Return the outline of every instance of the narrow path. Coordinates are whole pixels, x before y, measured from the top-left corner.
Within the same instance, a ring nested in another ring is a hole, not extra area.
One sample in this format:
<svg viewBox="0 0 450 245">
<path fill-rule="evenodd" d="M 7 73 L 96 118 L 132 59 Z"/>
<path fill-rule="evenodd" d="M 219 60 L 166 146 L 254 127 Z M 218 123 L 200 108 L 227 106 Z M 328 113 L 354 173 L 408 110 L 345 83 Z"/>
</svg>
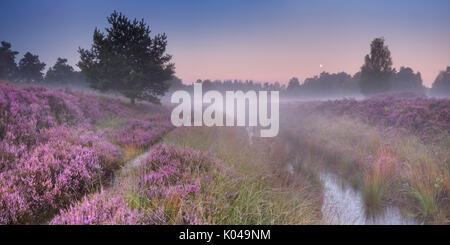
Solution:
<svg viewBox="0 0 450 245">
<path fill-rule="evenodd" d="M 151 151 L 153 147 L 154 146 L 162 142 L 165 135 L 167 135 L 172 130 L 170 130 L 159 139 L 151 145 L 148 148 L 145 152 L 139 155 L 125 163 L 121 168 L 115 171 L 111 180 L 110 180 L 108 185 L 104 186 L 104 191 L 109 192 L 117 191 L 121 185 L 121 177 L 125 176 L 129 173 L 134 170 L 141 165 L 143 160 L 144 160 L 149 156 Z"/>
<path fill-rule="evenodd" d="M 141 165 L 143 160 L 145 160 L 149 155 L 151 151 L 153 144 L 147 151 L 139 155 L 133 159 L 125 163 L 120 169 L 115 172 L 111 180 L 110 184 L 106 186 L 104 190 L 108 192 L 114 191 L 119 189 L 120 185 L 121 176 L 124 176 L 131 171 L 132 171 Z"/>
</svg>

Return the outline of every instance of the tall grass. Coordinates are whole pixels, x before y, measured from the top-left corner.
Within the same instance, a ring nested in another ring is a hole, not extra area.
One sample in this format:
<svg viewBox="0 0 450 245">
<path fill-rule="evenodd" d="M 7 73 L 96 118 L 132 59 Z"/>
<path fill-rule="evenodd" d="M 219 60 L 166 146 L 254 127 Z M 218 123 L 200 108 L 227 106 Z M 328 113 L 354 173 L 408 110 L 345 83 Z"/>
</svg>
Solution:
<svg viewBox="0 0 450 245">
<path fill-rule="evenodd" d="M 425 144 L 416 136 L 401 134 L 390 134 L 348 117 L 330 117 L 317 114 L 295 120 L 297 126 L 291 125 L 283 127 L 293 130 L 300 140 L 304 154 L 320 155 L 327 160 L 324 167 L 333 169 L 348 179 L 353 179 L 354 184 L 362 190 L 365 203 L 369 209 L 375 209 L 381 206 L 394 203 L 423 219 L 428 223 L 448 223 L 450 213 L 449 207 L 450 199 L 449 170 L 450 156 L 448 148 L 440 144 Z M 289 121 L 294 121 L 291 117 Z"/>
<path fill-rule="evenodd" d="M 391 190 L 395 175 L 395 162 L 392 150 L 388 147 L 382 146 L 377 150 L 376 160 L 367 166 L 364 173 L 364 188 L 363 195 L 365 203 L 369 208 L 378 208 L 383 205 L 384 200 L 385 201 L 386 197 Z"/>
<path fill-rule="evenodd" d="M 306 178 L 289 183 L 286 182 L 286 178 L 280 169 L 280 165 L 275 163 L 266 148 L 268 144 L 260 144 L 250 145 L 244 129 L 214 128 L 187 128 L 174 131 L 165 137 L 165 142 L 175 144 L 180 147 L 188 146 L 204 151 L 209 151 L 214 155 L 224 164 L 222 168 L 213 170 L 213 178 L 204 191 L 211 197 L 198 204 L 207 212 L 202 213 L 207 224 L 314 224 L 321 223 L 320 204 L 320 193 L 317 187 L 311 184 L 310 180 Z"/>
</svg>

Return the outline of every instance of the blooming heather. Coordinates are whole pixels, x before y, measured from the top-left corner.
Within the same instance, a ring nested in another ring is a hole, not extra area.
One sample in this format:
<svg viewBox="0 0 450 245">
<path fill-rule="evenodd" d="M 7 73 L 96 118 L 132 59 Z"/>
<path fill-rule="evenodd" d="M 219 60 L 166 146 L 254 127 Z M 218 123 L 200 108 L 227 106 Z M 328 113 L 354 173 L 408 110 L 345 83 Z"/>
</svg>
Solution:
<svg viewBox="0 0 450 245">
<path fill-rule="evenodd" d="M 132 210 L 128 207 L 126 202 L 120 195 L 110 196 L 103 191 L 90 196 L 84 197 L 81 203 L 70 207 L 70 208 L 54 218 L 50 223 L 54 225 L 98 225 L 103 224 L 126 225 L 132 225 L 139 224 L 138 212 Z"/>
<path fill-rule="evenodd" d="M 103 191 L 93 195 L 86 196 L 81 202 L 74 205 L 53 219 L 49 224 L 75 224 L 79 225 L 92 224 L 125 224 L 129 225 L 140 224 L 166 224 L 171 220 L 178 219 L 178 222 L 185 224 L 199 224 L 200 222 L 195 209 L 188 208 L 188 200 L 192 199 L 200 195 L 201 183 L 201 178 L 199 174 L 203 177 L 208 175 L 204 173 L 214 164 L 214 160 L 206 153 L 189 149 L 182 149 L 162 144 L 155 147 L 141 166 L 138 187 L 141 197 L 150 201 L 162 201 L 161 206 L 156 206 L 154 210 L 144 210 L 140 212 L 130 209 L 122 195 L 116 195 L 110 196 Z M 184 207 L 179 206 L 181 199 L 184 203 Z M 181 215 L 181 217 L 171 217 L 171 215 Z"/>
<path fill-rule="evenodd" d="M 367 123 L 392 130 L 403 131 L 415 134 L 421 138 L 424 142 L 438 142 L 445 141 L 450 133 L 450 99 L 443 99 L 429 98 L 412 94 L 386 94 L 372 97 L 361 101 L 351 99 L 347 99 L 323 102 L 316 105 L 315 109 L 336 115 L 344 115 L 356 117 Z"/>
<path fill-rule="evenodd" d="M 112 141 L 116 142 L 119 145 L 124 146 L 143 147 L 147 147 L 153 144 L 163 136 L 172 127 L 167 120 L 162 119 L 166 117 L 160 116 L 163 118 L 156 120 L 152 117 L 152 121 L 136 120 L 128 120 L 124 127 L 114 130 L 110 134 Z"/>
<path fill-rule="evenodd" d="M 195 210 L 179 207 L 179 202 L 189 203 L 188 201 L 200 196 L 201 185 L 206 178 L 208 170 L 215 164 L 215 160 L 208 154 L 200 151 L 196 151 L 189 148 L 182 149 L 171 145 L 169 146 L 162 144 L 154 148 L 147 159 L 143 163 L 140 173 L 139 190 L 142 196 L 150 200 L 164 200 L 166 206 L 173 211 L 166 210 L 166 215 L 175 214 L 182 214 L 183 216 L 179 222 L 187 224 L 198 224 L 199 222 L 195 215 Z"/>
<path fill-rule="evenodd" d="M 98 182 L 102 174 L 102 170 L 98 156 L 92 149 L 85 147 L 76 145 L 72 145 L 64 141 L 57 141 L 37 146 L 25 157 L 18 160 L 14 168 L 5 172 L 0 173 L 1 198 L 0 205 L 2 223 L 12 223 L 16 221 L 27 223 L 50 215 L 58 209 L 68 204 L 72 201 L 79 198 Z M 20 207 L 26 207 L 26 209 L 20 208 L 11 210 L 9 206 Z M 10 198 L 11 194 L 16 198 Z"/>
<path fill-rule="evenodd" d="M 146 104 L 131 106 L 119 99 L 92 95 L 68 90 L 50 90 L 35 86 L 23 88 L 0 82 L 0 224 L 22 224 L 43 222 L 82 197 L 100 183 L 102 178 L 106 177 L 119 167 L 122 161 L 122 152 L 119 146 L 114 145 L 103 132 L 94 130 L 96 123 L 115 118 L 138 117 L 142 119 L 141 126 L 127 134 L 137 145 L 148 146 L 169 129 L 166 123 L 157 121 L 164 119 L 164 109 L 160 106 Z"/>
</svg>

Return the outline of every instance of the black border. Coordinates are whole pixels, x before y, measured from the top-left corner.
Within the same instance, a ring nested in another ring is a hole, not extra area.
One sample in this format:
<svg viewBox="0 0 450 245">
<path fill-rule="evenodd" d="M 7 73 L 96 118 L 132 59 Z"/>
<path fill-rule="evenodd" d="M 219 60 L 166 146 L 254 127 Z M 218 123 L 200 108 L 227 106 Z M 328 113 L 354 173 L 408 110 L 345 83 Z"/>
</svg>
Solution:
<svg viewBox="0 0 450 245">
<path fill-rule="evenodd" d="M 24 238 L 33 241 L 41 240 L 46 243 L 51 242 L 52 238 L 59 244 L 70 242 L 85 244 L 94 242 L 103 244 L 109 242 L 129 244 L 133 243 L 140 244 L 163 244 L 167 243 L 182 244 L 240 244 L 245 243 L 272 244 L 281 241 L 299 241 L 289 244 L 314 244 L 318 242 L 328 241 L 355 242 L 359 244 L 365 244 L 369 242 L 377 242 L 382 243 L 399 242 L 403 243 L 411 241 L 415 242 L 423 241 L 429 244 L 434 241 L 446 244 L 450 234 L 450 226 L 330 226 L 325 225 L 309 226 L 279 225 L 281 226 L 264 225 L 260 226 L 242 225 L 233 226 L 229 225 L 169 226 L 164 225 L 160 226 L 80 226 L 14 225 L 12 226 L 0 226 L 0 241 L 5 241 L 5 236 L 16 240 Z M 179 240 L 179 234 L 187 230 L 192 231 L 201 231 L 214 232 L 214 234 L 223 234 L 223 230 L 270 230 L 270 239 L 260 240 L 225 240 L 221 237 L 214 237 L 210 243 L 203 240 Z"/>
</svg>

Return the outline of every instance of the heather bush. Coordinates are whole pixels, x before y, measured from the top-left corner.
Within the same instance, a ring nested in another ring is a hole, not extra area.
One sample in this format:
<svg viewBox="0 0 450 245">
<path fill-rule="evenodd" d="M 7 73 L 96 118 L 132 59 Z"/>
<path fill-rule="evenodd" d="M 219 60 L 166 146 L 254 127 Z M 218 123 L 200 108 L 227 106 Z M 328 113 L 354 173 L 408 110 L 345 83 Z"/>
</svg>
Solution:
<svg viewBox="0 0 450 245">
<path fill-rule="evenodd" d="M 16 192 L 26 204 L 27 210 L 22 214 L 15 214 L 14 217 L 22 217 L 17 220 L 21 223 L 31 223 L 46 217 L 50 215 L 60 208 L 79 198 L 97 183 L 102 175 L 102 169 L 99 163 L 98 157 L 92 149 L 82 146 L 72 145 L 64 141 L 54 141 L 39 146 L 33 149 L 29 156 L 18 160 L 14 169 L 1 173 L 0 184 L 6 193 Z M 8 213 L 9 203 L 3 203 L 0 207 L 3 213 Z M 16 221 L 6 217 L 12 215 L 6 215 L 1 219 L 6 223 L 11 223 Z M 20 208 L 18 211 L 25 211 Z M 12 186 L 12 190 L 7 189 Z"/>
<path fill-rule="evenodd" d="M 108 132 L 114 132 L 115 129 L 95 130 L 98 124 L 116 118 L 142 118 L 135 130 L 127 131 L 128 142 L 144 147 L 153 143 L 168 130 L 168 117 L 164 116 L 165 111 L 162 107 L 145 104 L 131 106 L 116 98 L 103 97 L 66 90 L 48 90 L 38 86 L 21 88 L 0 82 L 0 224 L 37 223 L 43 222 L 96 188 L 104 179 L 109 177 L 123 162 L 122 148 L 115 145 L 116 141 L 110 139 Z"/>
<path fill-rule="evenodd" d="M 171 124 L 166 118 L 159 114 L 156 115 L 156 116 L 147 121 L 134 119 L 135 120 L 128 120 L 123 127 L 114 130 L 110 132 L 110 136 L 114 142 L 121 146 L 131 146 L 141 148 L 147 147 L 153 144 L 158 140 L 166 133 L 172 128 Z"/>
<path fill-rule="evenodd" d="M 122 178 L 120 190 L 106 192 L 106 191 L 87 196 L 80 202 L 73 205 L 52 220 L 49 224 L 125 224 L 129 225 L 140 224 L 196 224 L 201 223 L 201 214 L 195 200 L 204 198 L 201 192 L 202 185 L 206 184 L 205 180 L 206 172 L 214 165 L 215 160 L 205 153 L 188 149 L 183 149 L 162 144 L 155 147 L 143 161 L 136 174 L 132 176 L 131 182 L 135 183 L 135 187 Z M 127 188 L 134 190 L 134 197 L 130 197 Z"/>
<path fill-rule="evenodd" d="M 84 127 L 78 127 L 68 128 L 64 126 L 50 128 L 43 132 L 40 140 L 44 142 L 59 140 L 63 140 L 72 144 L 87 147 L 92 149 L 96 154 L 98 158 L 99 163 L 106 174 L 110 174 L 114 170 L 118 168 L 121 162 L 122 157 L 122 153 L 119 147 L 116 146 L 104 139 L 102 132 L 94 132 L 89 130 Z"/>
<path fill-rule="evenodd" d="M 29 205 L 22 194 L 20 189 L 16 186 L 12 185 L 14 181 L 15 176 L 8 176 L 3 173 L 0 173 L 0 224 L 14 224 L 23 222 L 25 220 L 29 219 Z"/>
<path fill-rule="evenodd" d="M 137 212 L 130 209 L 122 196 L 118 195 L 110 196 L 104 191 L 89 196 L 85 196 L 81 202 L 71 206 L 70 208 L 62 212 L 62 213 L 51 220 L 50 224 L 55 225 L 103 225 L 107 224 L 112 225 L 134 225 L 140 223 L 140 217 Z"/>
<path fill-rule="evenodd" d="M 152 203 L 151 207 L 164 207 L 164 220 L 179 224 L 199 224 L 201 217 L 197 217 L 197 210 L 193 202 L 197 198 L 202 198 L 200 192 L 202 185 L 206 184 L 204 179 L 208 176 L 207 172 L 215 164 L 215 160 L 206 153 L 199 151 L 195 151 L 189 148 L 182 149 L 171 145 L 169 146 L 162 144 L 154 148 L 147 159 L 143 163 L 140 170 L 138 188 L 141 197 Z M 155 218 L 147 218 L 147 223 L 154 223 Z M 160 212 L 159 208 L 155 210 L 151 209 L 153 214 Z"/>
<path fill-rule="evenodd" d="M 424 96 L 412 93 L 402 93 L 398 94 L 384 94 L 359 101 L 348 99 L 329 101 L 317 104 L 315 108 L 319 111 L 329 113 L 335 115 L 345 115 L 358 118 L 369 124 L 382 127 L 384 129 L 412 133 L 418 136 L 426 142 L 443 142 L 447 141 L 450 133 L 450 99 L 444 99 L 428 98 Z"/>
<path fill-rule="evenodd" d="M 47 127 L 54 126 L 55 123 L 49 112 L 50 112 L 50 107 L 47 103 L 40 101 L 36 95 L 25 90 L 6 84 L 0 83 L 0 134 L 0 138 L 9 140 L 10 142 L 21 143 L 29 147 L 34 144 L 37 136 L 42 128 Z"/>
<path fill-rule="evenodd" d="M 26 145 L 22 144 L 14 144 L 9 140 L 5 138 L 5 139 L 1 140 L 0 143 L 0 173 L 8 170 L 14 168 L 16 160 L 21 158 L 28 153 L 28 150 Z"/>
</svg>

